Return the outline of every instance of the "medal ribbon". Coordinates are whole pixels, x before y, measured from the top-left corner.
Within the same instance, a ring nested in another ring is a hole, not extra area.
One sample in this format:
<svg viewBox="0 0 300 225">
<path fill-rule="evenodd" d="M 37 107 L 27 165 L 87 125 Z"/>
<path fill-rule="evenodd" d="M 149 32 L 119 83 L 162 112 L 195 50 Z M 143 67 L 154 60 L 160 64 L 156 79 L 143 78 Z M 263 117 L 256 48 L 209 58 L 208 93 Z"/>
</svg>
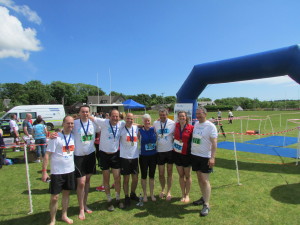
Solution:
<svg viewBox="0 0 300 225">
<path fill-rule="evenodd" d="M 85 131 L 84 126 L 80 118 L 80 121 L 82 128 L 84 131 L 86 138 L 88 135 L 89 123 L 89 119 L 88 121 L 87 128 Z"/>
<path fill-rule="evenodd" d="M 70 133 L 68 141 L 67 141 L 66 137 L 64 133 L 64 131 L 62 131 L 62 135 L 63 134 L 66 146 L 66 148 L 69 152 L 69 145 L 71 137 L 71 133 Z"/>
<path fill-rule="evenodd" d="M 133 127 L 132 128 L 132 136 L 126 126 L 125 127 L 125 128 L 130 137 L 131 142 L 133 143 L 134 142 L 134 138 Z"/>
<path fill-rule="evenodd" d="M 186 126 L 186 123 L 181 131 L 181 126 L 179 125 L 180 139 L 181 141 L 182 139 L 182 135 L 184 130 Z"/>
<path fill-rule="evenodd" d="M 167 119 L 165 123 L 164 122 L 164 127 L 163 127 L 161 122 L 160 121 L 161 129 L 161 135 L 165 134 L 164 133 L 165 128 L 167 123 Z"/>
<path fill-rule="evenodd" d="M 114 131 L 112 126 L 110 122 L 109 122 L 111 129 L 115 140 L 116 135 L 118 128 L 116 123 L 116 127 L 115 131 Z"/>
</svg>

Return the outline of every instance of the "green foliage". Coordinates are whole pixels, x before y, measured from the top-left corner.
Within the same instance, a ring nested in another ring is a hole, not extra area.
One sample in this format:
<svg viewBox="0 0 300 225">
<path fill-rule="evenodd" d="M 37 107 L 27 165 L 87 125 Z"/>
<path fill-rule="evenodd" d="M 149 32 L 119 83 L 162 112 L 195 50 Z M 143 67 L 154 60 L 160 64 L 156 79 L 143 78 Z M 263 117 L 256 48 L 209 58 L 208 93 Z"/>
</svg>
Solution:
<svg viewBox="0 0 300 225">
<path fill-rule="evenodd" d="M 233 107 L 229 105 L 220 105 L 214 106 L 216 105 L 209 105 L 204 107 L 208 110 L 206 111 L 217 111 L 219 109 L 220 111 L 224 111 L 233 110 Z"/>
</svg>

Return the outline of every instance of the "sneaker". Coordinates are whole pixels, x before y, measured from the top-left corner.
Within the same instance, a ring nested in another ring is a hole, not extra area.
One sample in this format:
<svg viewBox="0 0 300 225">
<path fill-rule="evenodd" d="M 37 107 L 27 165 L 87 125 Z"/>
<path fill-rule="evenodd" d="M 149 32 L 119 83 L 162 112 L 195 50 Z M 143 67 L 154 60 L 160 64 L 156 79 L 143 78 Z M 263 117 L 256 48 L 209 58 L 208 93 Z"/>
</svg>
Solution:
<svg viewBox="0 0 300 225">
<path fill-rule="evenodd" d="M 139 201 L 139 197 L 137 197 L 136 193 L 132 192 L 130 194 L 130 199 L 132 200 Z"/>
<path fill-rule="evenodd" d="M 193 202 L 193 205 L 197 205 L 195 206 L 199 205 L 203 205 L 204 204 L 204 200 L 202 196 L 200 199 Z"/>
<path fill-rule="evenodd" d="M 102 185 L 98 187 L 96 187 L 96 191 L 105 192 L 105 187 Z"/>
<path fill-rule="evenodd" d="M 41 162 L 40 159 L 38 159 L 33 162 L 37 163 L 40 163 Z"/>
<path fill-rule="evenodd" d="M 210 208 L 205 204 L 203 204 L 203 207 L 201 211 L 200 210 L 200 215 L 203 216 L 207 216 L 210 210 Z"/>
<path fill-rule="evenodd" d="M 124 209 L 125 208 L 124 204 L 119 200 L 116 200 L 116 204 L 120 209 Z"/>
<path fill-rule="evenodd" d="M 125 207 L 129 207 L 130 205 L 130 197 L 126 196 L 128 197 L 125 197 Z"/>
<path fill-rule="evenodd" d="M 111 212 L 114 211 L 114 207 L 112 203 L 112 201 L 108 202 L 107 201 L 107 206 L 108 206 L 107 210 Z"/>
</svg>

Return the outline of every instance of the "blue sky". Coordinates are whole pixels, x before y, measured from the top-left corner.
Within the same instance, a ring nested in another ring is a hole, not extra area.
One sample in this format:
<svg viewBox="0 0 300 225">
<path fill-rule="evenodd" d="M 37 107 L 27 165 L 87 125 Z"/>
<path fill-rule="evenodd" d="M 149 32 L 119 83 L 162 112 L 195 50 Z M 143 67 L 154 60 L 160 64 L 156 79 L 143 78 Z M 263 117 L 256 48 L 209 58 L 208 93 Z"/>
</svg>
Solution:
<svg viewBox="0 0 300 225">
<path fill-rule="evenodd" d="M 33 80 L 39 80 L 47 84 L 57 80 L 70 83 L 85 83 L 97 86 L 97 73 L 99 78 L 98 86 L 107 93 L 111 92 L 109 70 L 111 75 L 111 90 L 131 95 L 140 94 L 175 95 L 192 69 L 194 65 L 236 57 L 280 48 L 300 43 L 300 0 L 190 0 L 186 1 L 172 0 L 113 0 L 109 1 L 97 0 L 21 0 L 0 0 L 0 65 L 1 83 L 16 82 L 23 83 Z M 223 84 L 209 85 L 200 96 L 215 99 L 230 97 L 247 97 L 261 100 L 300 99 L 300 86 L 287 76 L 273 78 Z"/>
</svg>

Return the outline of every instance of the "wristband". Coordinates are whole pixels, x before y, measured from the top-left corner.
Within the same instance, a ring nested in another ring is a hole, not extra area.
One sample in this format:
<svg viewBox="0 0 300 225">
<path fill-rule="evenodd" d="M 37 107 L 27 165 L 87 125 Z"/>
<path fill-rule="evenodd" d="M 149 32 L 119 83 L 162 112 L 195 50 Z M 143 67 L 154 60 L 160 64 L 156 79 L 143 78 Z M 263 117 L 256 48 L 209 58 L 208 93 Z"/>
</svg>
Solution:
<svg viewBox="0 0 300 225">
<path fill-rule="evenodd" d="M 47 172 L 47 169 L 42 169 L 42 172 Z"/>
</svg>

